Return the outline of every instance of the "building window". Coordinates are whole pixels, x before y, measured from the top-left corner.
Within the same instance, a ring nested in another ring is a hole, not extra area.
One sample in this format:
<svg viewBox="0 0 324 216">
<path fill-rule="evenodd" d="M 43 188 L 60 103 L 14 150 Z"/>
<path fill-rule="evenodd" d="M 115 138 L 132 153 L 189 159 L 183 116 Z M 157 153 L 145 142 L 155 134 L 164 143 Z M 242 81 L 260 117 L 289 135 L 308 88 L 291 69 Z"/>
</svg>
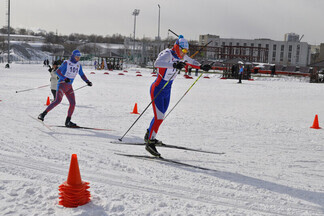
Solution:
<svg viewBox="0 0 324 216">
<path fill-rule="evenodd" d="M 222 46 L 225 46 L 225 42 L 222 42 Z"/>
<path fill-rule="evenodd" d="M 290 64 L 291 60 L 292 54 L 290 51 L 288 54 L 288 61 Z"/>
<path fill-rule="evenodd" d="M 254 47 L 254 43 L 251 43 L 251 47 Z"/>
<path fill-rule="evenodd" d="M 240 46 L 239 42 L 238 44 L 237 42 L 236 46 Z"/>
<path fill-rule="evenodd" d="M 284 52 L 280 52 L 280 61 L 283 62 L 283 60 Z"/>
<path fill-rule="evenodd" d="M 284 49 L 284 45 L 281 45 L 281 50 L 283 53 Z"/>
<path fill-rule="evenodd" d="M 289 45 L 289 52 L 293 51 L 292 50 L 292 45 Z"/>
<path fill-rule="evenodd" d="M 244 43 L 244 46 L 247 46 L 247 43 Z"/>
<path fill-rule="evenodd" d="M 300 53 L 300 45 L 297 45 L 296 54 L 297 55 L 301 54 Z"/>
<path fill-rule="evenodd" d="M 232 46 L 232 42 L 231 43 L 230 41 L 229 46 Z"/>
<path fill-rule="evenodd" d="M 258 44 L 258 47 L 261 47 L 261 44 Z"/>
<path fill-rule="evenodd" d="M 276 50 L 277 45 L 275 43 L 273 46 L 273 50 Z"/>
<path fill-rule="evenodd" d="M 275 58 L 276 56 L 276 52 L 273 52 L 273 53 L 272 57 Z"/>
</svg>

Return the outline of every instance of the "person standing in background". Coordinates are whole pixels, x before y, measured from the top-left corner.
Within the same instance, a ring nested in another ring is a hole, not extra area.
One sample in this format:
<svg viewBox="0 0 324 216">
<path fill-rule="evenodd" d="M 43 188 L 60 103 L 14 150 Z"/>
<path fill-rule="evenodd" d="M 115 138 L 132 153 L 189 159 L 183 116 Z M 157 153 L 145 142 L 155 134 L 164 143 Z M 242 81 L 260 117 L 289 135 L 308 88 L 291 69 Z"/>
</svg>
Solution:
<svg viewBox="0 0 324 216">
<path fill-rule="evenodd" d="M 239 68 L 239 79 L 238 83 L 242 83 L 242 80 L 241 82 L 242 78 L 244 69 L 243 65 L 240 65 Z"/>
<path fill-rule="evenodd" d="M 50 76 L 50 80 L 51 86 L 50 84 L 51 91 L 53 95 L 53 102 L 56 98 L 56 94 L 57 86 L 59 78 L 56 72 L 58 68 L 58 64 L 57 61 L 53 61 L 55 62 L 53 63 L 52 67 L 48 66 L 50 67 L 48 71 L 50 72 L 51 78 Z"/>
</svg>

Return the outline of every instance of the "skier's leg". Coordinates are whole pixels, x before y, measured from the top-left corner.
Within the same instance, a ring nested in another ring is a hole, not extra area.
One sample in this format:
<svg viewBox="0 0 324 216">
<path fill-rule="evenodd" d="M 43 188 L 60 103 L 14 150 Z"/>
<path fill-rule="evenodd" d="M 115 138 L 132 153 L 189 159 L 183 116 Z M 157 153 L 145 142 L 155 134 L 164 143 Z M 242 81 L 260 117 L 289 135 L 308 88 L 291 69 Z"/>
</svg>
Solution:
<svg viewBox="0 0 324 216">
<path fill-rule="evenodd" d="M 54 101 L 56 98 L 56 90 L 51 89 L 51 91 L 53 95 Z"/>
<path fill-rule="evenodd" d="M 68 115 L 66 116 L 71 117 L 74 111 L 75 107 L 75 97 L 74 92 L 72 86 L 73 85 L 70 85 L 70 89 L 65 93 L 70 105 L 68 111 Z"/>
<path fill-rule="evenodd" d="M 149 129 L 149 135 L 148 140 L 155 139 L 155 138 L 159 128 L 163 121 L 165 112 L 163 112 L 164 104 L 164 97 L 162 92 L 153 102 L 152 104 L 154 115 L 154 117 L 151 122 Z M 154 98 L 154 94 L 152 91 L 151 95 L 152 99 Z"/>
<path fill-rule="evenodd" d="M 71 117 L 74 111 L 75 105 L 75 97 L 74 92 L 71 84 L 69 87 L 69 90 L 65 93 L 70 105 L 68 110 L 68 114 L 65 122 L 65 126 L 70 127 L 76 127 L 77 125 L 75 123 L 71 122 Z"/>
<path fill-rule="evenodd" d="M 61 103 L 65 90 L 65 88 L 64 84 L 63 84 L 59 86 L 56 96 L 55 100 L 49 105 L 45 111 L 48 113 L 50 111 L 59 104 Z"/>
<path fill-rule="evenodd" d="M 59 104 L 62 100 L 64 93 L 64 87 L 63 85 L 59 85 L 55 100 L 47 107 L 45 111 L 41 113 L 38 117 L 39 120 L 44 121 L 44 119 L 48 112 L 50 111 Z"/>
</svg>

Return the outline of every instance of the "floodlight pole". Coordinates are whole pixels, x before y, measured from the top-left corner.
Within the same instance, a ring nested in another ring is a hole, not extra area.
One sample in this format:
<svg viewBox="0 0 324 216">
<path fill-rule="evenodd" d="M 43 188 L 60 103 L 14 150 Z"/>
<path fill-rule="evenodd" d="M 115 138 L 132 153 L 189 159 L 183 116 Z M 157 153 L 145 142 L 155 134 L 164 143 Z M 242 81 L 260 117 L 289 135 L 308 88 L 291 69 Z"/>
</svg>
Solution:
<svg viewBox="0 0 324 216">
<path fill-rule="evenodd" d="M 8 0 L 8 65 L 10 62 L 10 0 Z"/>
<path fill-rule="evenodd" d="M 134 29 L 133 42 L 134 40 L 133 49 L 133 58 L 136 59 L 134 58 L 135 54 L 135 38 L 136 24 L 136 16 L 138 16 L 140 11 L 139 9 L 135 9 L 132 14 L 134 17 Z"/>
<path fill-rule="evenodd" d="M 158 4 L 159 11 L 158 18 L 158 40 L 160 40 L 160 5 Z"/>
</svg>

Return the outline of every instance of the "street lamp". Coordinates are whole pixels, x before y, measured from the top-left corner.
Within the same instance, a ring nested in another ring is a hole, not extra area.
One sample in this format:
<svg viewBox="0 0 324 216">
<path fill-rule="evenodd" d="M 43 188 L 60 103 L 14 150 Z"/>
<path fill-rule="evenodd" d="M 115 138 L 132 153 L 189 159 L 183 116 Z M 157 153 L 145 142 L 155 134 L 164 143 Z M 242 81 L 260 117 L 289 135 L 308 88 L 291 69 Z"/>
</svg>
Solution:
<svg viewBox="0 0 324 216">
<path fill-rule="evenodd" d="M 10 0 L 8 0 L 8 66 L 9 68 L 10 58 Z"/>
<path fill-rule="evenodd" d="M 135 50 L 135 37 L 136 23 L 136 16 L 138 16 L 140 11 L 139 9 L 135 9 L 132 14 L 134 17 L 134 36 L 133 41 L 134 39 L 133 52 L 133 56 L 134 58 Z"/>
<path fill-rule="evenodd" d="M 158 40 L 160 40 L 160 5 L 158 4 L 159 11 L 158 18 Z"/>
</svg>

